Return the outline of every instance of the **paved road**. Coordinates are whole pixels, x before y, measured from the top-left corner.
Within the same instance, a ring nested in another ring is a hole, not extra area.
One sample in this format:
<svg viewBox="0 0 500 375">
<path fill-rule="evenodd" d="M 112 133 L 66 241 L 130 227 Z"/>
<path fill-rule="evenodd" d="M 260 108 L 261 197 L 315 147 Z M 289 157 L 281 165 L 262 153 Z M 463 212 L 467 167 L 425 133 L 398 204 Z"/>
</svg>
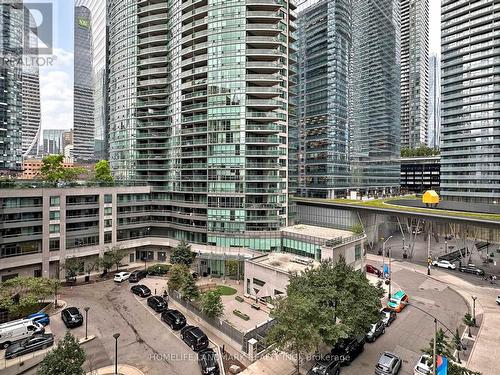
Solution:
<svg viewBox="0 0 500 375">
<path fill-rule="evenodd" d="M 433 336 L 434 328 L 433 319 L 410 305 L 399 314 L 397 319 L 375 343 L 366 343 L 364 352 L 348 367 L 342 369 L 342 374 L 357 375 L 363 375 L 372 374 L 381 352 L 386 351 L 391 351 L 399 355 L 403 360 L 403 365 L 400 374 L 413 374 L 413 368 L 420 355 L 422 348 L 426 347 Z M 403 270 L 395 261 L 393 267 L 393 281 L 408 293 L 411 303 L 435 316 L 453 331 L 461 324 L 461 320 L 468 307 L 462 297 L 442 283 L 429 279 L 424 275 Z M 382 263 L 371 262 L 375 265 L 380 267 Z"/>
<path fill-rule="evenodd" d="M 159 319 L 159 314 L 155 314 L 145 305 L 145 301 L 138 298 L 129 291 L 130 285 L 127 281 L 118 285 L 111 281 L 77 287 L 70 289 L 64 289 L 61 299 L 67 301 L 69 306 L 76 306 L 83 311 L 83 307 L 89 306 L 89 335 L 96 335 L 97 339 L 87 344 L 85 348 L 89 358 L 87 365 L 92 364 L 95 368 L 109 365 L 114 363 L 115 341 L 112 334 L 119 332 L 120 336 L 118 340 L 118 361 L 134 365 L 148 375 L 188 375 L 200 373 L 195 354 L 190 348 Z M 53 317 L 50 327 L 59 336 L 63 335 L 65 328 L 59 317 Z M 85 325 L 71 331 L 79 337 L 85 337 Z"/>
</svg>

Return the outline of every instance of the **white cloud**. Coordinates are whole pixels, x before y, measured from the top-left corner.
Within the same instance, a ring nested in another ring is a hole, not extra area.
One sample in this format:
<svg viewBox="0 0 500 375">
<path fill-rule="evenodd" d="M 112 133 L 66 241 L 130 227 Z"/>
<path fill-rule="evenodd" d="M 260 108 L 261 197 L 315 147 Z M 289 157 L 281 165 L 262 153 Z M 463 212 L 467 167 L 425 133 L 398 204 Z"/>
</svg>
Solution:
<svg viewBox="0 0 500 375">
<path fill-rule="evenodd" d="M 40 68 L 40 85 L 41 107 L 42 129 L 67 129 L 72 128 L 73 124 L 73 54 L 63 49 L 56 48 L 54 51 L 55 59 L 52 66 L 44 66 Z"/>
</svg>

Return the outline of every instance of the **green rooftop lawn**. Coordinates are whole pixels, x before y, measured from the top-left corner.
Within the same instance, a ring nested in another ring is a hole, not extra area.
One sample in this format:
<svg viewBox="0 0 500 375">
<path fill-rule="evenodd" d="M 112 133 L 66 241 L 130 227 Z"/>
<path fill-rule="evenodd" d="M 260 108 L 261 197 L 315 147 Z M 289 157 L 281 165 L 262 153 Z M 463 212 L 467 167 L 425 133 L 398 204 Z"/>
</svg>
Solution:
<svg viewBox="0 0 500 375">
<path fill-rule="evenodd" d="M 326 199 L 304 198 L 296 198 L 306 200 L 331 202 L 343 204 L 387 209 L 424 213 L 428 213 L 437 214 L 445 216 L 469 218 L 496 221 L 500 221 L 500 215 L 496 214 L 490 214 L 466 212 L 443 210 L 427 208 L 420 208 L 397 205 L 391 203 L 391 201 L 405 199 L 416 199 L 416 196 L 405 196 L 403 197 L 398 197 L 365 201 L 346 199 Z"/>
</svg>

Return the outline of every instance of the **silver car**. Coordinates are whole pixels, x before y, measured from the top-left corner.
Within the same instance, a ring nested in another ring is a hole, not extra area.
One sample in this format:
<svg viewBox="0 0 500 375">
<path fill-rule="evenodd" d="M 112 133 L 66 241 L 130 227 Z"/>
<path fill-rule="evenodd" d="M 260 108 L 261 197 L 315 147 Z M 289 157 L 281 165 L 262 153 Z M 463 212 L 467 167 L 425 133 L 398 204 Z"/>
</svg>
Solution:
<svg viewBox="0 0 500 375">
<path fill-rule="evenodd" d="M 396 354 L 389 352 L 383 352 L 375 368 L 375 375 L 395 375 L 399 373 L 401 367 L 402 361 Z"/>
</svg>

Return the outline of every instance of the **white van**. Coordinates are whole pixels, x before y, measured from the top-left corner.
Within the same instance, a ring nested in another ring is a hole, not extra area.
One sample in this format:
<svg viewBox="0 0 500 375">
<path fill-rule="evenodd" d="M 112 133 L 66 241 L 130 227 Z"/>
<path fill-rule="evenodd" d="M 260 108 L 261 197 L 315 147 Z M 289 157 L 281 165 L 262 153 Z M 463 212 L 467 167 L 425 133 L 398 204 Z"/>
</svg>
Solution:
<svg viewBox="0 0 500 375">
<path fill-rule="evenodd" d="M 20 319 L 14 321 L 8 322 L 0 325 L 0 348 L 6 348 L 15 342 L 23 339 L 31 337 L 34 333 L 44 333 L 45 331 L 43 325 L 30 319 Z"/>
</svg>

